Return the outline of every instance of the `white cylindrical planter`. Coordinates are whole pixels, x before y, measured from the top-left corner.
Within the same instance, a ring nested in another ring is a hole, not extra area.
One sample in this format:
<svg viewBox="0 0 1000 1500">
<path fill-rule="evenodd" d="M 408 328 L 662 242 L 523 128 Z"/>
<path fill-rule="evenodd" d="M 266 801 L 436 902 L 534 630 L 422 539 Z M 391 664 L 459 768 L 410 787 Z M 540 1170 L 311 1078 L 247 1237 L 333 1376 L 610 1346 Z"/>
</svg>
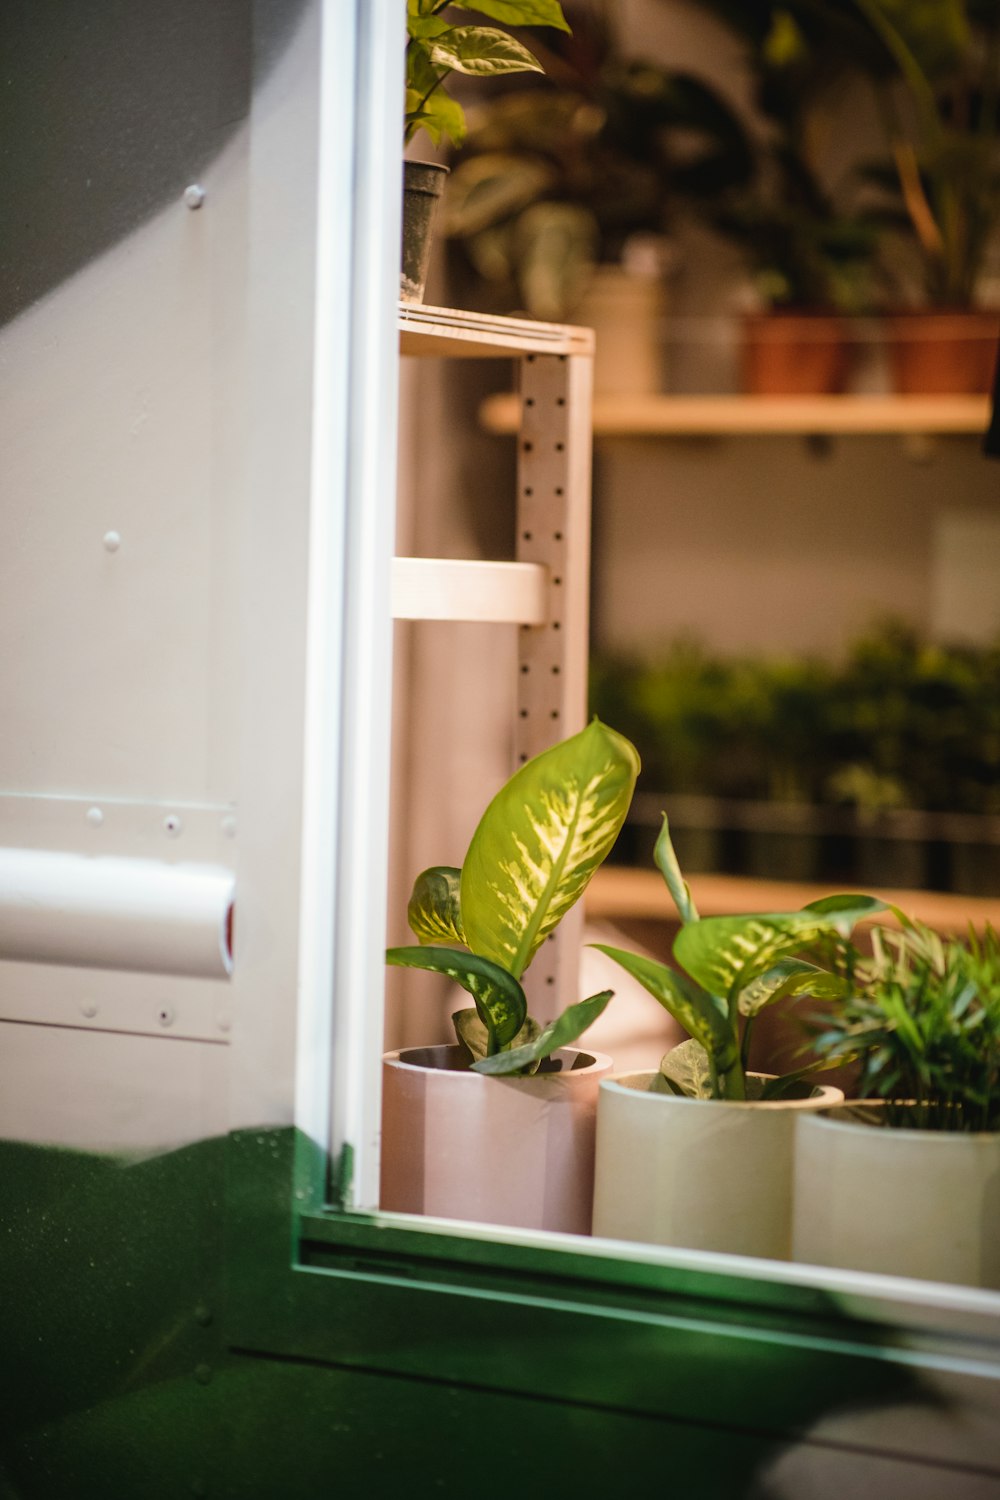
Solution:
<svg viewBox="0 0 1000 1500">
<path fill-rule="evenodd" d="M 795 1118 L 803 1112 L 819 1109 L 844 1097 L 840 1091 L 826 1086 L 804 1100 L 745 1102 L 687 1099 L 656 1090 L 657 1072 L 634 1072 L 603 1081 L 599 1097 L 593 1234 L 686 1248 L 788 1260 L 791 1253 L 791 1191 Z"/>
<path fill-rule="evenodd" d="M 527 1228 L 590 1234 L 597 1096 L 599 1081 L 611 1071 L 611 1058 L 564 1048 L 550 1060 L 556 1067 L 529 1077 L 486 1077 L 468 1069 L 460 1047 L 444 1045 L 389 1053 L 383 1060 L 382 1209 Z"/>
<path fill-rule="evenodd" d="M 894 1128 L 847 1118 L 848 1110 L 800 1118 L 796 1142 L 793 1259 L 823 1265 L 1000 1289 L 1000 1134 L 975 1134 Z"/>
</svg>

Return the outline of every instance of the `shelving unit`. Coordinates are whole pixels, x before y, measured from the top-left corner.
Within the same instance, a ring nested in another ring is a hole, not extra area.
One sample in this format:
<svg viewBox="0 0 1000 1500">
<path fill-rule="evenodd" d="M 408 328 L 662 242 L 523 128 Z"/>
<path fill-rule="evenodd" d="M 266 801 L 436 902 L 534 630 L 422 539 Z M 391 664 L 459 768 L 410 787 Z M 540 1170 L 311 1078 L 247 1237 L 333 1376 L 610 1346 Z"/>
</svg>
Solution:
<svg viewBox="0 0 1000 1500">
<path fill-rule="evenodd" d="M 392 613 L 396 619 L 474 621 L 518 625 L 515 767 L 585 724 L 590 543 L 590 472 L 593 333 L 589 330 L 401 302 L 398 314 L 401 355 L 424 358 L 510 358 L 516 363 L 515 427 L 518 441 L 515 561 L 415 558 L 395 558 L 392 579 Z M 536 956 L 525 987 L 539 1014 L 547 1015 L 579 998 L 576 990 L 582 910 L 563 919 L 555 938 Z"/>
<path fill-rule="evenodd" d="M 758 435 L 972 435 L 986 431 L 990 408 L 986 396 L 813 396 L 795 397 L 631 395 L 595 397 L 593 412 L 594 437 L 716 437 Z M 519 420 L 518 395 L 503 392 L 486 399 L 480 409 L 480 421 L 487 431 L 501 435 L 516 431 Z"/>
</svg>

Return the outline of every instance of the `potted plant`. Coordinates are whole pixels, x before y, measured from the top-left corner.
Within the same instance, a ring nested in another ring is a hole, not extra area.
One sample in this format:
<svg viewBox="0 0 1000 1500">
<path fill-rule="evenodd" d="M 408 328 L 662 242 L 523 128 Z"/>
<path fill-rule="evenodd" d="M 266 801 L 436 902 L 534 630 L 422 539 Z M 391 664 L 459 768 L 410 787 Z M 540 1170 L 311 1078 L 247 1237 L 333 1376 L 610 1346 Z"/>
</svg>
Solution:
<svg viewBox="0 0 1000 1500">
<path fill-rule="evenodd" d="M 864 959 L 845 944 L 842 972 L 849 983 L 830 1013 L 813 1023 L 812 1049 L 829 1062 L 860 1060 L 860 1091 L 866 1103 L 833 1110 L 799 1122 L 795 1171 L 794 1259 L 817 1264 L 1000 1288 L 1000 940 L 991 928 L 981 938 L 945 939 L 898 913 L 901 929 L 875 928 L 871 958 Z"/>
<path fill-rule="evenodd" d="M 544 321 L 574 319 L 596 328 L 595 384 L 603 392 L 657 391 L 661 388 L 665 274 L 672 260 L 667 237 L 678 204 L 702 199 L 746 176 L 750 150 L 740 121 L 716 92 L 691 74 L 669 70 L 642 58 L 623 56 L 610 7 L 593 5 L 573 10 L 574 34 L 556 38 L 546 56 L 546 78 L 470 110 L 470 130 L 453 168 L 447 196 L 446 229 L 485 291 L 492 310 L 516 308 Z"/>
<path fill-rule="evenodd" d="M 850 370 L 849 318 L 867 312 L 873 300 L 877 229 L 863 212 L 861 179 L 852 171 L 834 171 L 828 161 L 830 142 L 836 140 L 838 119 L 857 69 L 841 19 L 828 5 L 779 0 L 701 0 L 742 40 L 755 83 L 755 100 L 763 128 L 755 134 L 755 170 L 746 186 L 723 197 L 712 214 L 715 227 L 740 247 L 752 272 L 757 308 L 744 317 L 742 368 L 744 390 L 754 395 L 837 393 L 845 388 Z"/>
<path fill-rule="evenodd" d="M 862 52 L 872 73 L 891 157 L 891 167 L 871 174 L 884 186 L 895 187 L 896 225 L 904 230 L 903 243 L 895 242 L 886 266 L 895 273 L 897 303 L 912 306 L 890 316 L 890 355 L 898 390 L 908 393 L 985 393 L 990 391 L 1000 337 L 1000 310 L 982 307 L 982 274 L 1000 225 L 1000 12 L 992 0 L 952 0 L 936 5 L 900 5 L 889 0 L 851 0 L 870 30 L 870 45 Z M 916 254 L 916 267 L 908 266 L 901 250 L 907 244 Z"/>
<path fill-rule="evenodd" d="M 457 24 L 443 13 L 453 11 L 470 11 L 515 26 L 539 25 L 569 30 L 559 0 L 478 0 L 474 5 L 454 0 L 407 0 L 406 95 L 404 125 L 404 147 L 423 129 L 436 146 L 445 138 L 459 144 L 467 131 L 463 106 L 449 93 L 446 83 L 452 74 L 486 78 L 526 71 L 542 71 L 542 66 L 533 53 L 507 31 L 479 24 Z M 434 206 L 442 191 L 447 169 L 442 164 L 404 160 L 403 242 L 400 295 L 403 301 L 419 302 L 423 298 Z"/>
<path fill-rule="evenodd" d="M 691 1035 L 663 1057 L 659 1072 L 636 1072 L 605 1080 L 600 1087 L 593 1233 L 694 1248 L 787 1259 L 791 1249 L 791 1176 L 794 1116 L 843 1098 L 841 1091 L 809 1084 L 805 1068 L 781 1078 L 747 1073 L 748 1046 L 755 1016 L 776 1000 L 807 995 L 824 998 L 841 993 L 845 980 L 803 956 L 823 939 L 849 934 L 856 922 L 883 908 L 873 897 L 833 895 L 796 912 L 701 918 L 678 867 L 665 817 L 655 856 L 682 922 L 673 946 L 674 967 L 606 945 L 597 945 L 639 981 Z"/>
<path fill-rule="evenodd" d="M 461 869 L 435 866 L 416 877 L 407 917 L 419 944 L 387 950 L 388 963 L 445 973 L 471 994 L 474 1005 L 455 1014 L 456 1045 L 412 1048 L 386 1055 L 383 1076 L 382 1208 L 587 1234 L 590 1228 L 596 1091 L 611 1060 L 569 1048 L 612 998 L 609 990 L 574 1004 L 544 1027 L 529 1017 L 521 978 L 533 957 L 580 895 L 617 838 L 631 799 L 640 762 L 630 742 L 595 718 L 585 730 L 526 762 L 494 797 L 479 822 Z"/>
</svg>

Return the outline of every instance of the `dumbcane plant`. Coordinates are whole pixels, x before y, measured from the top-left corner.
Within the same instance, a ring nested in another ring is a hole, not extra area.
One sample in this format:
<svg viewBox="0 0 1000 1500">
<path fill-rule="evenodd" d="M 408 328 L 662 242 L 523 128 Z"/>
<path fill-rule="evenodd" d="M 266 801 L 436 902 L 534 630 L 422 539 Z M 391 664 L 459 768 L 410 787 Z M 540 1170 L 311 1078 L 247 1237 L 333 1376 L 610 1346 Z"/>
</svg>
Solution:
<svg viewBox="0 0 1000 1500">
<path fill-rule="evenodd" d="M 465 111 L 443 86 L 452 72 L 482 78 L 525 72 L 544 72 L 542 65 L 530 50 L 504 30 L 480 25 L 456 25 L 441 14 L 448 10 L 473 11 L 508 25 L 550 27 L 570 31 L 559 0 L 477 0 L 473 5 L 460 0 L 407 0 L 406 96 L 404 142 L 409 143 L 420 128 L 426 131 L 436 145 L 445 137 L 458 146 L 466 135 Z"/>
<path fill-rule="evenodd" d="M 793 912 L 701 918 L 678 865 L 665 815 L 654 856 L 683 923 L 671 949 L 678 968 L 607 945 L 595 945 L 641 983 L 687 1031 L 690 1037 L 663 1056 L 660 1072 L 666 1089 L 680 1096 L 742 1101 L 748 1099 L 747 1060 L 753 1020 L 764 1007 L 782 999 L 810 996 L 821 1000 L 845 995 L 850 984 L 843 974 L 826 970 L 801 955 L 836 937 L 845 941 L 858 921 L 886 908 L 874 897 L 851 894 L 832 895 Z M 771 1099 L 792 1096 L 815 1065 L 767 1082 L 756 1098 Z"/>
<path fill-rule="evenodd" d="M 609 989 L 572 1005 L 545 1028 L 529 1016 L 521 979 L 536 952 L 580 896 L 617 838 L 629 807 L 640 763 L 632 743 L 596 719 L 584 730 L 525 763 L 492 799 L 475 831 L 462 867 L 432 866 L 417 877 L 408 906 L 408 920 L 419 945 L 388 948 L 388 964 L 442 972 L 472 995 L 475 1005 L 453 1015 L 457 1037 L 475 1071 L 488 1074 L 531 1074 L 549 1054 L 575 1040 L 601 1013 L 613 994 Z"/>
</svg>

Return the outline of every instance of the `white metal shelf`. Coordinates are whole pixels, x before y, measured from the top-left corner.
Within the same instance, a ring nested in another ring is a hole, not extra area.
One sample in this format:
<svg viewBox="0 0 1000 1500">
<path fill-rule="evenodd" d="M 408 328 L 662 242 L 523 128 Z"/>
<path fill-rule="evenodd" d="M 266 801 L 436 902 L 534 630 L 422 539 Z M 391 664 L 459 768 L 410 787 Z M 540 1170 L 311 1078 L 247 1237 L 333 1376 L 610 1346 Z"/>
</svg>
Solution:
<svg viewBox="0 0 1000 1500">
<path fill-rule="evenodd" d="M 546 623 L 549 570 L 540 564 L 396 557 L 393 562 L 392 585 L 392 614 L 395 619 L 469 621 L 540 626 Z"/>
<path fill-rule="evenodd" d="M 846 395 L 783 397 L 748 396 L 598 395 L 593 402 L 593 435 L 671 437 L 765 435 L 916 435 L 983 434 L 989 423 L 989 402 L 987 396 L 862 396 Z M 500 393 L 487 398 L 480 407 L 480 420 L 485 430 L 500 434 L 517 432 L 520 419 L 519 397 L 513 393 Z"/>
</svg>

